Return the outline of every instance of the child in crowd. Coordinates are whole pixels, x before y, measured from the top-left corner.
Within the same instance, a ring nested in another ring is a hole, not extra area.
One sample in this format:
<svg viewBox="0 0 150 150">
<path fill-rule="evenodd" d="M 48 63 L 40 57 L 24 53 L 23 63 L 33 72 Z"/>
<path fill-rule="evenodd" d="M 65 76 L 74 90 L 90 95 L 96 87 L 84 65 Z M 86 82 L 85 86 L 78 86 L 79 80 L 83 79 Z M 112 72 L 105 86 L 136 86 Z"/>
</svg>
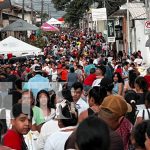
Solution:
<svg viewBox="0 0 150 150">
<path fill-rule="evenodd" d="M 28 149 L 23 137 L 23 135 L 26 135 L 29 131 L 31 127 L 32 123 L 33 112 L 29 105 L 23 104 L 15 104 L 12 109 L 11 115 L 12 119 L 11 118 L 12 128 L 8 130 L 6 134 L 4 135 L 3 142 L 4 146 L 6 146 L 16 150 L 26 150 Z"/>
</svg>

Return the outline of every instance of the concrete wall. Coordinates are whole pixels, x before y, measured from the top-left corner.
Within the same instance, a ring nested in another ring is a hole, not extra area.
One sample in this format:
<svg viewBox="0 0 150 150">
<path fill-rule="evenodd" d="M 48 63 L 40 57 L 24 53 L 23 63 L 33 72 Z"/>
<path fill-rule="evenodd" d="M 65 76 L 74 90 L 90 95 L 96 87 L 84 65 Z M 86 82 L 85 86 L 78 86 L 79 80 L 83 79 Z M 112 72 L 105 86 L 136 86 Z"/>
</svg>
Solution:
<svg viewBox="0 0 150 150">
<path fill-rule="evenodd" d="M 144 20 L 135 20 L 135 25 L 136 29 L 135 33 L 136 31 L 136 41 L 137 51 L 140 50 L 141 50 L 144 61 L 145 62 L 148 64 L 150 64 L 150 49 L 145 47 L 145 44 L 148 39 L 148 36 L 144 34 Z M 133 33 L 132 36 L 134 36 Z M 134 50 L 134 47 L 133 48 Z"/>
<path fill-rule="evenodd" d="M 29 13 L 25 13 L 24 17 L 24 21 L 25 19 L 28 23 L 32 24 L 31 18 L 31 14 Z M 18 17 L 22 18 L 22 14 L 18 14 Z"/>
<path fill-rule="evenodd" d="M 97 26 L 96 31 L 98 32 L 102 32 L 102 34 L 105 29 L 106 31 L 106 28 L 105 21 L 97 21 Z"/>
</svg>

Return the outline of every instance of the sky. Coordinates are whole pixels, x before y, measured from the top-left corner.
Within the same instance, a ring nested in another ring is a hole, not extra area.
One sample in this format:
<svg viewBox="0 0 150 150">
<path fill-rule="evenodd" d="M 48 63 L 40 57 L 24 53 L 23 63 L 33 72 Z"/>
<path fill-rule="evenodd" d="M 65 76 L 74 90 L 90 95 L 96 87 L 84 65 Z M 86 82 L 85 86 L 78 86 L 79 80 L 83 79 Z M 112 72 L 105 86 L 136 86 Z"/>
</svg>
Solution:
<svg viewBox="0 0 150 150">
<path fill-rule="evenodd" d="M 56 19 L 63 16 L 64 15 L 64 11 L 56 11 L 55 7 L 54 9 L 54 4 L 50 2 L 52 1 L 50 0 L 44 0 L 44 12 L 48 13 L 48 9 L 49 7 L 49 12 L 51 16 L 52 17 L 56 18 Z M 32 0 L 33 2 L 33 9 L 39 11 L 41 10 L 41 0 Z M 31 1 L 29 0 L 24 0 L 25 1 L 25 5 L 29 7 L 31 6 Z M 14 3 L 22 4 L 22 2 L 23 0 L 10 0 Z"/>
</svg>

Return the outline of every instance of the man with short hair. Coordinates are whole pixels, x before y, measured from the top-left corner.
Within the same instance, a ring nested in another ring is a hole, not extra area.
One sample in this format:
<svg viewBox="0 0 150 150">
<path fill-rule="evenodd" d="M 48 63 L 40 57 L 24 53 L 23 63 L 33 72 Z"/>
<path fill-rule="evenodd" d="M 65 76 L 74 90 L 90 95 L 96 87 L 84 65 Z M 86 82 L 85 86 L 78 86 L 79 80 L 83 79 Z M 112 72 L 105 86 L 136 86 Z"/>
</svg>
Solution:
<svg viewBox="0 0 150 150">
<path fill-rule="evenodd" d="M 85 74 L 87 77 L 90 73 L 91 68 L 96 68 L 94 64 L 93 65 L 93 60 L 91 58 L 89 61 L 89 65 L 85 66 L 84 72 L 85 70 Z"/>
<path fill-rule="evenodd" d="M 96 73 L 96 81 L 95 79 L 92 85 L 92 87 L 96 86 L 100 86 L 100 84 L 101 80 L 105 77 L 106 69 L 107 68 L 103 65 L 99 66 L 97 66 Z"/>
<path fill-rule="evenodd" d="M 128 149 L 129 137 L 132 127 L 131 123 L 125 118 L 126 113 L 132 111 L 132 109 L 131 105 L 126 102 L 122 96 L 116 95 L 111 95 L 107 97 L 106 97 L 102 103 L 100 107 L 100 111 L 98 115 L 98 116 L 106 122 L 110 128 L 110 134 L 112 142 L 111 145 L 111 149 L 113 149 L 117 150 L 118 148 L 121 150 L 120 148 L 123 146 L 122 149 L 127 150 Z M 122 145 L 122 141 L 123 141 L 123 145 Z M 122 131 L 121 133 L 119 132 Z M 119 147 L 117 146 L 120 145 Z M 126 126 L 127 124 L 127 128 Z"/>
<path fill-rule="evenodd" d="M 121 136 L 120 137 L 116 131 L 116 130 L 120 125 L 122 122 L 124 118 L 126 113 L 132 111 L 132 107 L 128 104 L 126 102 L 121 96 L 117 95 L 111 95 L 107 97 L 106 97 L 102 103 L 100 107 L 100 112 L 98 113 L 98 117 L 105 121 L 108 126 L 109 126 L 110 130 L 110 140 L 111 138 L 110 150 L 124 150 L 123 142 Z M 76 138 L 76 134 L 74 131 L 73 133 L 68 139 L 65 145 L 65 150 L 69 149 L 70 148 L 74 149 L 75 147 Z"/>
<path fill-rule="evenodd" d="M 34 77 L 30 78 L 27 84 L 26 83 L 23 89 L 28 90 L 32 90 L 34 96 L 36 97 L 37 94 L 40 90 L 45 89 L 47 91 L 51 90 L 50 89 L 50 86 L 49 79 L 42 76 L 42 67 L 39 65 L 35 65 L 33 69 L 34 73 Z"/>
<path fill-rule="evenodd" d="M 12 117 L 11 121 L 12 125 L 12 128 L 8 130 L 6 134 L 4 135 L 3 142 L 4 145 L 16 150 L 28 150 L 28 148 L 24 140 L 23 134 L 24 135 L 26 135 L 29 131 L 31 128 L 32 122 L 33 112 L 30 106 L 25 104 L 15 104 L 12 109 L 11 113 Z"/>
<path fill-rule="evenodd" d="M 78 111 L 78 115 L 79 117 L 80 113 L 88 109 L 90 107 L 88 105 L 81 97 L 83 90 L 83 85 L 79 82 L 77 82 L 73 84 L 71 89 L 71 93 L 73 100 L 76 105 L 76 107 Z"/>
</svg>

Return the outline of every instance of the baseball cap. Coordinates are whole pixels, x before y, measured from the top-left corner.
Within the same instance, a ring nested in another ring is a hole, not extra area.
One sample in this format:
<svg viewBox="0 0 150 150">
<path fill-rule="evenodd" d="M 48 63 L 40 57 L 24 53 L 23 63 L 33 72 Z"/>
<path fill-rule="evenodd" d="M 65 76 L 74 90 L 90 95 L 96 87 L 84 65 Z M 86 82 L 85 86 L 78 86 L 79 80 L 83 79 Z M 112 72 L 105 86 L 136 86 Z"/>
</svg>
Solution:
<svg viewBox="0 0 150 150">
<path fill-rule="evenodd" d="M 132 110 L 132 109 L 131 105 L 126 102 L 122 96 L 118 95 L 109 95 L 111 96 L 107 96 L 102 103 L 100 107 L 102 109 L 107 109 L 113 113 L 118 117 L 124 116 L 127 112 L 131 112 Z"/>
<path fill-rule="evenodd" d="M 42 72 L 42 69 L 40 65 L 35 65 L 33 69 L 34 72 Z"/>
</svg>

